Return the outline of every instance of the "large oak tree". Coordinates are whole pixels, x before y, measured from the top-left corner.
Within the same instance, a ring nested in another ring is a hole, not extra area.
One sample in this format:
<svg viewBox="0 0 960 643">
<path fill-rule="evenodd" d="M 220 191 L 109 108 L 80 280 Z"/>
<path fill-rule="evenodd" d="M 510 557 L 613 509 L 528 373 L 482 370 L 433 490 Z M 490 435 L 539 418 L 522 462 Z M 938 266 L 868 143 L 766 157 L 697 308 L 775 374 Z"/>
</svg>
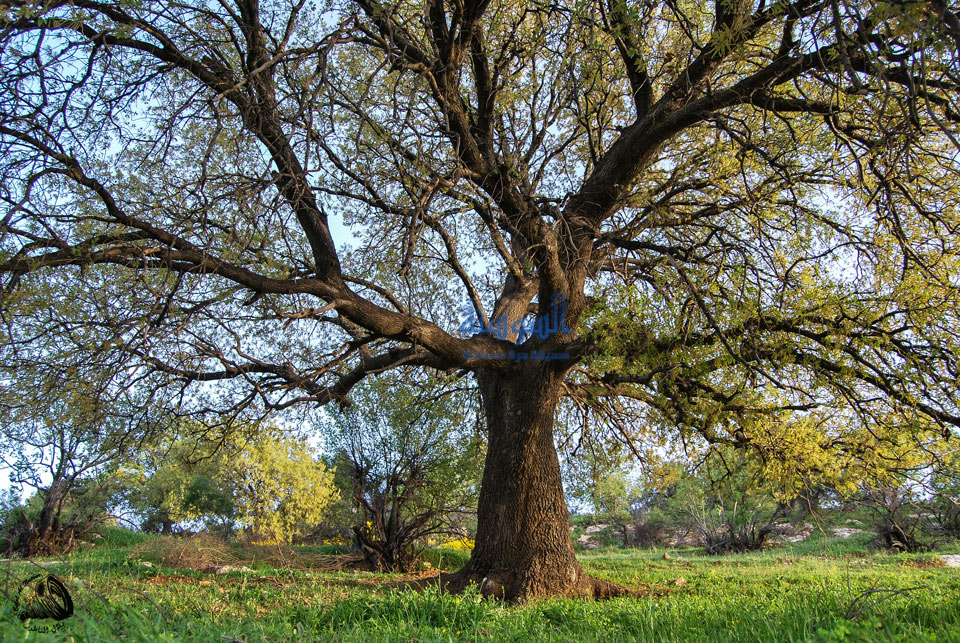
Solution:
<svg viewBox="0 0 960 643">
<path fill-rule="evenodd" d="M 575 427 L 569 445 L 617 443 L 638 451 L 666 439 L 750 448 L 782 479 L 840 478 L 889 466 L 907 453 L 935 453 L 958 427 L 957 86 L 960 21 L 954 3 L 817 0 L 632 1 L 378 0 L 11 1 L 0 3 L 0 149 L 2 169 L 3 382 L 11 387 L 20 368 L 66 377 L 81 354 L 116 373 L 116 390 L 166 390 L 184 413 L 268 412 L 343 399 L 362 378 L 404 365 L 447 371 L 476 379 L 489 432 L 475 549 L 465 569 L 445 579 L 453 589 L 479 581 L 484 592 L 521 600 L 550 594 L 604 596 L 620 590 L 584 574 L 571 547 L 555 436 L 556 426 Z M 330 234 L 337 225 L 352 229 L 351 249 Z M 459 323 L 466 302 L 484 333 Z"/>
</svg>

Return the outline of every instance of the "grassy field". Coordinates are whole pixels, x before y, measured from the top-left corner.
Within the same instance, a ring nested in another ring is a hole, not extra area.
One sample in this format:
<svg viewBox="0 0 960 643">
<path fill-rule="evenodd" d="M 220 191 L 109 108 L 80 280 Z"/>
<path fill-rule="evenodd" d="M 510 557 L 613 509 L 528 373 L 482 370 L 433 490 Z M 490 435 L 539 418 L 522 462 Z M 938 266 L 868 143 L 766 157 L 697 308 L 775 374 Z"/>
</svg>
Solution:
<svg viewBox="0 0 960 643">
<path fill-rule="evenodd" d="M 592 602 L 551 600 L 519 608 L 481 599 L 475 594 L 453 596 L 398 590 L 397 582 L 436 574 L 436 567 L 455 568 L 465 553 L 438 549 L 427 553 L 431 568 L 405 577 L 335 569 L 346 557 L 327 556 L 320 548 L 228 547 L 206 540 L 188 541 L 140 537 L 116 529 L 98 547 L 44 566 L 63 578 L 74 596 L 77 615 L 60 623 L 37 621 L 19 622 L 10 601 L 0 598 L 0 640 L 13 641 L 195 640 L 200 641 L 624 641 L 757 641 L 960 641 L 960 569 L 944 567 L 936 553 L 914 555 L 870 553 L 866 548 L 866 533 L 842 541 L 819 538 L 755 554 L 705 558 L 693 550 L 665 551 L 604 549 L 582 554 L 581 560 L 591 573 L 645 590 L 646 598 Z M 14 593 L 17 581 L 38 568 L 5 562 L 6 592 Z M 225 563 L 235 569 L 216 575 L 211 568 Z M 884 590 L 909 590 L 894 595 Z M 960 553 L 958 548 L 937 553 Z"/>
</svg>

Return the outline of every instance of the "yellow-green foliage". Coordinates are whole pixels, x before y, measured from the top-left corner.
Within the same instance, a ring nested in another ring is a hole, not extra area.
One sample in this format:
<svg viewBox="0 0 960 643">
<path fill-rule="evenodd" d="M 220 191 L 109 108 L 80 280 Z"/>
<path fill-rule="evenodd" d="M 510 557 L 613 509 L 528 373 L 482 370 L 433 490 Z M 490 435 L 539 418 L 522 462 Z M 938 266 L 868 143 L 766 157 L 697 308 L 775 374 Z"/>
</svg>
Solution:
<svg viewBox="0 0 960 643">
<path fill-rule="evenodd" d="M 120 472 L 122 485 L 129 490 L 130 503 L 144 515 L 168 524 L 203 520 L 223 523 L 235 520 L 250 529 L 255 540 L 272 543 L 287 542 L 318 523 L 330 505 L 339 498 L 331 473 L 316 459 L 312 447 L 304 441 L 287 436 L 277 429 L 268 427 L 259 431 L 249 440 L 235 434 L 218 444 L 193 438 L 165 439 L 144 450 L 140 462 L 126 466 Z"/>
<path fill-rule="evenodd" d="M 251 528 L 256 538 L 268 542 L 288 542 L 306 527 L 316 524 L 323 513 L 340 496 L 333 483 L 333 474 L 314 458 L 313 450 L 306 442 L 286 437 L 274 431 L 245 445 L 234 461 L 226 467 L 232 478 L 240 521 Z"/>
<path fill-rule="evenodd" d="M 630 422 L 622 421 L 636 450 L 642 451 L 648 470 L 670 454 L 668 445 L 682 443 L 687 456 L 723 444 L 748 448 L 763 463 L 757 473 L 778 500 L 790 498 L 806 484 L 827 484 L 848 493 L 865 483 L 882 483 L 901 470 L 922 468 L 944 458 L 952 449 L 947 432 L 920 409 L 919 392 L 925 388 L 922 358 L 896 368 L 900 401 L 871 389 L 872 375 L 856 360 L 897 349 L 901 340 L 889 340 L 902 332 L 879 305 L 849 302 L 841 287 L 822 288 L 830 276 L 809 265 L 809 287 L 795 289 L 779 303 L 780 309 L 756 310 L 740 305 L 715 308 L 709 321 L 691 299 L 669 301 L 639 287 L 611 287 L 582 320 L 580 331 L 594 341 L 600 352 L 589 358 L 594 368 L 619 375 L 618 394 L 639 402 L 631 407 L 603 398 L 610 385 L 595 378 L 581 381 L 589 403 L 602 414 L 633 415 Z M 941 331 L 939 321 L 955 306 L 954 300 L 920 274 L 902 277 L 892 290 L 915 325 L 955 354 L 960 354 L 955 338 Z M 777 330 L 810 323 L 809 337 Z M 799 252 L 784 245 L 777 252 Z M 725 328 L 722 342 L 717 327 Z"/>
</svg>

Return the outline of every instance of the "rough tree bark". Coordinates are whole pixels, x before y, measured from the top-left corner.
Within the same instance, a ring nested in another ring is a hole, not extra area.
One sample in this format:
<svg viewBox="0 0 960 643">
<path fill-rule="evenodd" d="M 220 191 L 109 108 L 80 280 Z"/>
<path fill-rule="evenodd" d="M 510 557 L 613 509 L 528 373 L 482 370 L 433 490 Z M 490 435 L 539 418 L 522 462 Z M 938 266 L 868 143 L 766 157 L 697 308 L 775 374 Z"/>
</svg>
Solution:
<svg viewBox="0 0 960 643">
<path fill-rule="evenodd" d="M 35 521 L 24 514 L 23 519 L 22 533 L 14 539 L 19 541 L 18 549 L 20 554 L 25 558 L 54 554 L 71 548 L 73 541 L 72 525 L 67 530 L 61 530 L 60 519 L 62 508 L 68 494 L 67 483 L 56 479 L 45 492 L 42 508 Z"/>
<path fill-rule="evenodd" d="M 554 442 L 553 426 L 564 373 L 541 361 L 524 361 L 514 375 L 506 376 L 486 371 L 479 374 L 480 389 L 487 418 L 488 447 L 478 506 L 478 526 L 473 553 L 468 563 L 458 572 L 440 578 L 447 591 L 460 591 L 473 582 L 479 584 L 482 594 L 512 601 L 524 601 L 549 596 L 587 597 L 600 598 L 632 594 L 630 589 L 587 575 L 576 560 L 569 533 L 569 516 L 563 492 L 560 466 Z"/>
</svg>

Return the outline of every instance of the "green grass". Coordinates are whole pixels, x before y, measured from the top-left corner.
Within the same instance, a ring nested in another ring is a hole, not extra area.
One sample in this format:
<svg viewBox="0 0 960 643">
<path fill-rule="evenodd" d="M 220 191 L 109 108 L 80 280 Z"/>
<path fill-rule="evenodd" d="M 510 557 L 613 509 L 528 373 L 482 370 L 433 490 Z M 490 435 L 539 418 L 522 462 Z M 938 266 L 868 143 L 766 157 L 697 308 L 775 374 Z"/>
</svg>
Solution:
<svg viewBox="0 0 960 643">
<path fill-rule="evenodd" d="M 101 538 L 97 545 L 104 548 L 113 548 L 134 547 L 150 540 L 150 535 L 116 526 L 102 525 L 97 530 L 98 534 Z"/>
<path fill-rule="evenodd" d="M 670 550 L 670 560 L 663 558 L 664 550 L 599 549 L 580 556 L 585 567 L 595 575 L 649 590 L 649 597 L 598 602 L 550 600 L 519 608 L 480 599 L 475 593 L 458 596 L 386 588 L 403 577 L 351 571 L 332 572 L 278 567 L 261 556 L 248 572 L 235 571 L 221 576 L 155 563 L 145 567 L 152 547 L 165 541 L 113 534 L 98 548 L 66 557 L 64 565 L 51 567 L 72 589 L 78 614 L 60 624 L 18 621 L 9 601 L 0 599 L 0 639 L 7 641 L 172 641 L 226 641 L 226 637 L 247 641 L 625 641 L 960 641 L 960 570 L 936 567 L 935 554 L 899 555 L 867 552 L 856 537 L 841 542 L 812 537 L 806 542 L 760 553 L 722 557 L 702 557 L 694 550 Z M 862 612 L 855 621 L 843 618 L 858 594 L 873 588 L 900 589 L 918 586 L 923 588 L 894 596 Z M 435 567 L 454 567 L 465 559 L 463 552 L 432 550 L 426 558 Z M 23 564 L 5 565 L 7 575 L 21 579 L 32 570 Z M 298 560 L 302 566 L 318 554 L 308 550 Z M 8 579 L 8 594 L 17 586 Z"/>
<path fill-rule="evenodd" d="M 455 570 L 461 567 L 469 560 L 470 552 L 447 547 L 437 547 L 423 552 L 422 560 L 433 568 L 445 570 Z"/>
</svg>

